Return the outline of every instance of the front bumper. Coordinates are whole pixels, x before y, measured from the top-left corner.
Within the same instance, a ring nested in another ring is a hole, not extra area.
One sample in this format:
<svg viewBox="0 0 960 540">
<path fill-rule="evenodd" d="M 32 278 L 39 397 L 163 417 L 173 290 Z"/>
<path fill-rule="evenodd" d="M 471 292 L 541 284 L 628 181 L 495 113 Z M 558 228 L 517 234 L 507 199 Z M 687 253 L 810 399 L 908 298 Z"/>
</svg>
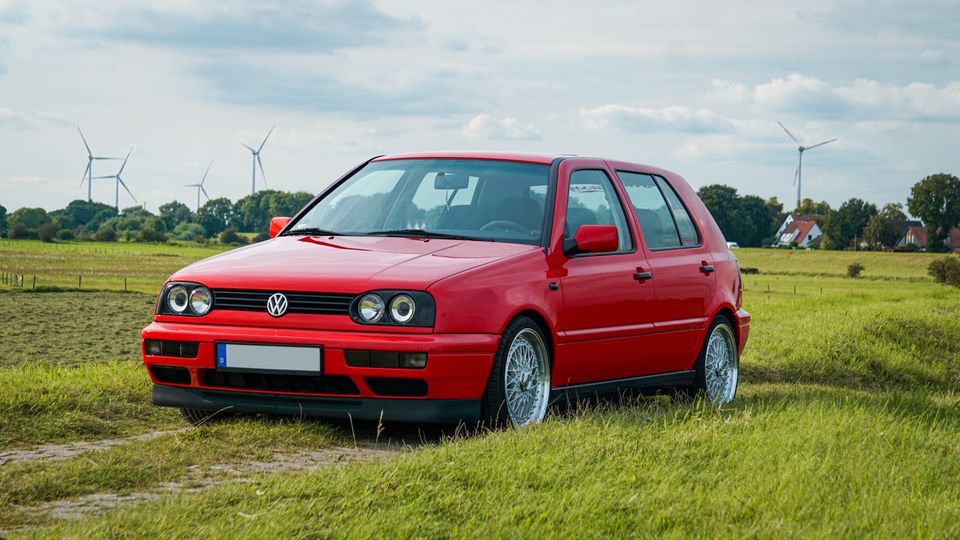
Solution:
<svg viewBox="0 0 960 540">
<path fill-rule="evenodd" d="M 197 388 L 162 385 L 155 385 L 153 389 L 153 403 L 159 406 L 245 413 L 272 414 L 305 417 L 320 417 L 374 421 L 396 421 L 426 423 L 440 423 L 475 422 L 480 419 L 480 399 L 429 400 L 338 397 L 313 397 L 290 395 L 227 392 Z"/>
<path fill-rule="evenodd" d="M 384 418 L 425 422 L 469 421 L 479 417 L 479 401 L 485 389 L 500 336 L 487 334 L 445 334 L 330 331 L 162 322 L 154 322 L 142 331 L 142 339 L 198 342 L 197 357 L 187 358 L 142 354 L 154 384 L 154 403 L 163 406 L 216 410 L 227 408 L 233 411 L 336 417 L 360 419 L 379 419 L 382 411 Z M 207 375 L 216 371 L 216 342 L 282 345 L 302 345 L 319 346 L 323 349 L 322 377 L 349 378 L 355 388 L 348 391 L 311 392 L 281 391 L 218 386 L 208 381 L 223 380 Z M 427 352 L 427 365 L 422 369 L 359 367 L 347 366 L 344 350 Z M 416 397 L 396 397 L 378 394 L 367 380 L 377 378 L 416 379 L 426 382 L 426 393 Z M 189 373 L 189 383 L 177 384 L 157 379 L 152 368 L 157 366 L 184 367 Z"/>
</svg>

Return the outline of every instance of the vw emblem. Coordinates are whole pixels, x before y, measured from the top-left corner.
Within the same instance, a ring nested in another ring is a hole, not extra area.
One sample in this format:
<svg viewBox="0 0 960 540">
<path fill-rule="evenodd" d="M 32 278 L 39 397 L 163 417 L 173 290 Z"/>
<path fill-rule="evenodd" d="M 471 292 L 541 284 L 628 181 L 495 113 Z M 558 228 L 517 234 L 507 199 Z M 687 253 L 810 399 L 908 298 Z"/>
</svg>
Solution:
<svg viewBox="0 0 960 540">
<path fill-rule="evenodd" d="M 268 298 L 267 303 L 267 310 L 270 315 L 277 317 L 284 315 L 288 308 L 288 301 L 286 296 L 281 293 L 275 293 Z"/>
</svg>

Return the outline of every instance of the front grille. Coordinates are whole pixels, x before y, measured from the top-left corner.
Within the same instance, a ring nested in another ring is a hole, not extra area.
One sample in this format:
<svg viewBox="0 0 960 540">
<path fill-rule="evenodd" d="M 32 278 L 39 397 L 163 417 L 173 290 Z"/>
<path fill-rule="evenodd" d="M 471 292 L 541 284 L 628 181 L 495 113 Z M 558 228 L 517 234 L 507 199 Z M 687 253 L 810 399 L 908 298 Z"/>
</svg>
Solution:
<svg viewBox="0 0 960 540">
<path fill-rule="evenodd" d="M 349 306 L 355 296 L 350 294 L 271 291 L 213 289 L 214 300 L 213 309 L 266 312 L 267 299 L 273 294 L 280 292 L 286 296 L 288 301 L 287 313 L 349 315 Z"/>
<path fill-rule="evenodd" d="M 211 386 L 252 390 L 304 393 L 353 395 L 359 394 L 358 388 L 349 377 L 330 375 L 325 376 L 284 374 L 251 372 L 226 372 L 214 370 L 201 370 L 201 375 L 204 385 Z"/>
</svg>

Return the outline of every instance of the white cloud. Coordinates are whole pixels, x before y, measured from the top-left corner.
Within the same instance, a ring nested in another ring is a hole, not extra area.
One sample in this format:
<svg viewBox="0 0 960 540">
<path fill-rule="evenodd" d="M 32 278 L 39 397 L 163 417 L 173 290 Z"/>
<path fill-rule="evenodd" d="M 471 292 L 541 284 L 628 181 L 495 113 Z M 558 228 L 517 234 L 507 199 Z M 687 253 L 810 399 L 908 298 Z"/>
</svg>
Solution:
<svg viewBox="0 0 960 540">
<path fill-rule="evenodd" d="M 27 116 L 21 113 L 5 108 L 0 108 L 0 129 L 5 129 L 20 130 L 29 128 L 32 124 Z"/>
<path fill-rule="evenodd" d="M 815 77 L 795 73 L 784 77 L 774 78 L 769 82 L 752 86 L 726 81 L 713 81 L 712 97 L 728 103 L 752 104 L 765 111 L 786 111 L 821 117 L 827 116 L 835 119 L 854 117 L 872 121 L 960 121 L 960 81 L 949 82 L 939 87 L 933 84 L 918 82 L 901 85 L 868 79 L 857 79 L 845 85 L 834 85 Z"/>
<path fill-rule="evenodd" d="M 472 139 L 500 139 L 523 140 L 533 140 L 541 138 L 541 134 L 534 124 L 525 124 L 514 118 L 506 117 L 499 118 L 484 114 L 478 114 L 471 119 L 462 130 L 463 135 Z"/>
<path fill-rule="evenodd" d="M 580 109 L 579 114 L 582 123 L 585 128 L 592 131 L 602 131 L 612 129 L 627 131 L 671 131 L 701 133 L 720 133 L 736 131 L 733 122 L 720 114 L 704 109 L 692 109 L 682 106 L 671 106 L 658 109 L 637 107 L 614 104 L 610 104 L 597 107 Z"/>
</svg>

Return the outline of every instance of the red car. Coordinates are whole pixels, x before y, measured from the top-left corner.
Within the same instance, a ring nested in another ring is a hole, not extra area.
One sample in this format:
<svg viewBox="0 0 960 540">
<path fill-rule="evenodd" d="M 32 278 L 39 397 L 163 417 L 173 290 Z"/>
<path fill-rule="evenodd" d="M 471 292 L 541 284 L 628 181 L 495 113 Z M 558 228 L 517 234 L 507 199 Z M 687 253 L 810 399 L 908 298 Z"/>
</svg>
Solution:
<svg viewBox="0 0 960 540">
<path fill-rule="evenodd" d="M 750 315 L 742 309 L 739 266 L 707 209 L 681 176 L 655 167 L 594 158 L 493 153 L 425 153 L 381 156 L 360 165 L 327 188 L 292 218 L 273 218 L 270 227 L 272 239 L 208 258 L 178 271 L 162 288 L 153 322 L 143 330 L 143 357 L 152 380 L 154 404 L 180 408 L 191 422 L 221 411 L 431 422 L 479 421 L 518 426 L 541 421 L 552 402 L 619 390 L 670 388 L 701 394 L 719 405 L 733 400 L 737 388 L 739 359 L 749 332 Z"/>
</svg>

